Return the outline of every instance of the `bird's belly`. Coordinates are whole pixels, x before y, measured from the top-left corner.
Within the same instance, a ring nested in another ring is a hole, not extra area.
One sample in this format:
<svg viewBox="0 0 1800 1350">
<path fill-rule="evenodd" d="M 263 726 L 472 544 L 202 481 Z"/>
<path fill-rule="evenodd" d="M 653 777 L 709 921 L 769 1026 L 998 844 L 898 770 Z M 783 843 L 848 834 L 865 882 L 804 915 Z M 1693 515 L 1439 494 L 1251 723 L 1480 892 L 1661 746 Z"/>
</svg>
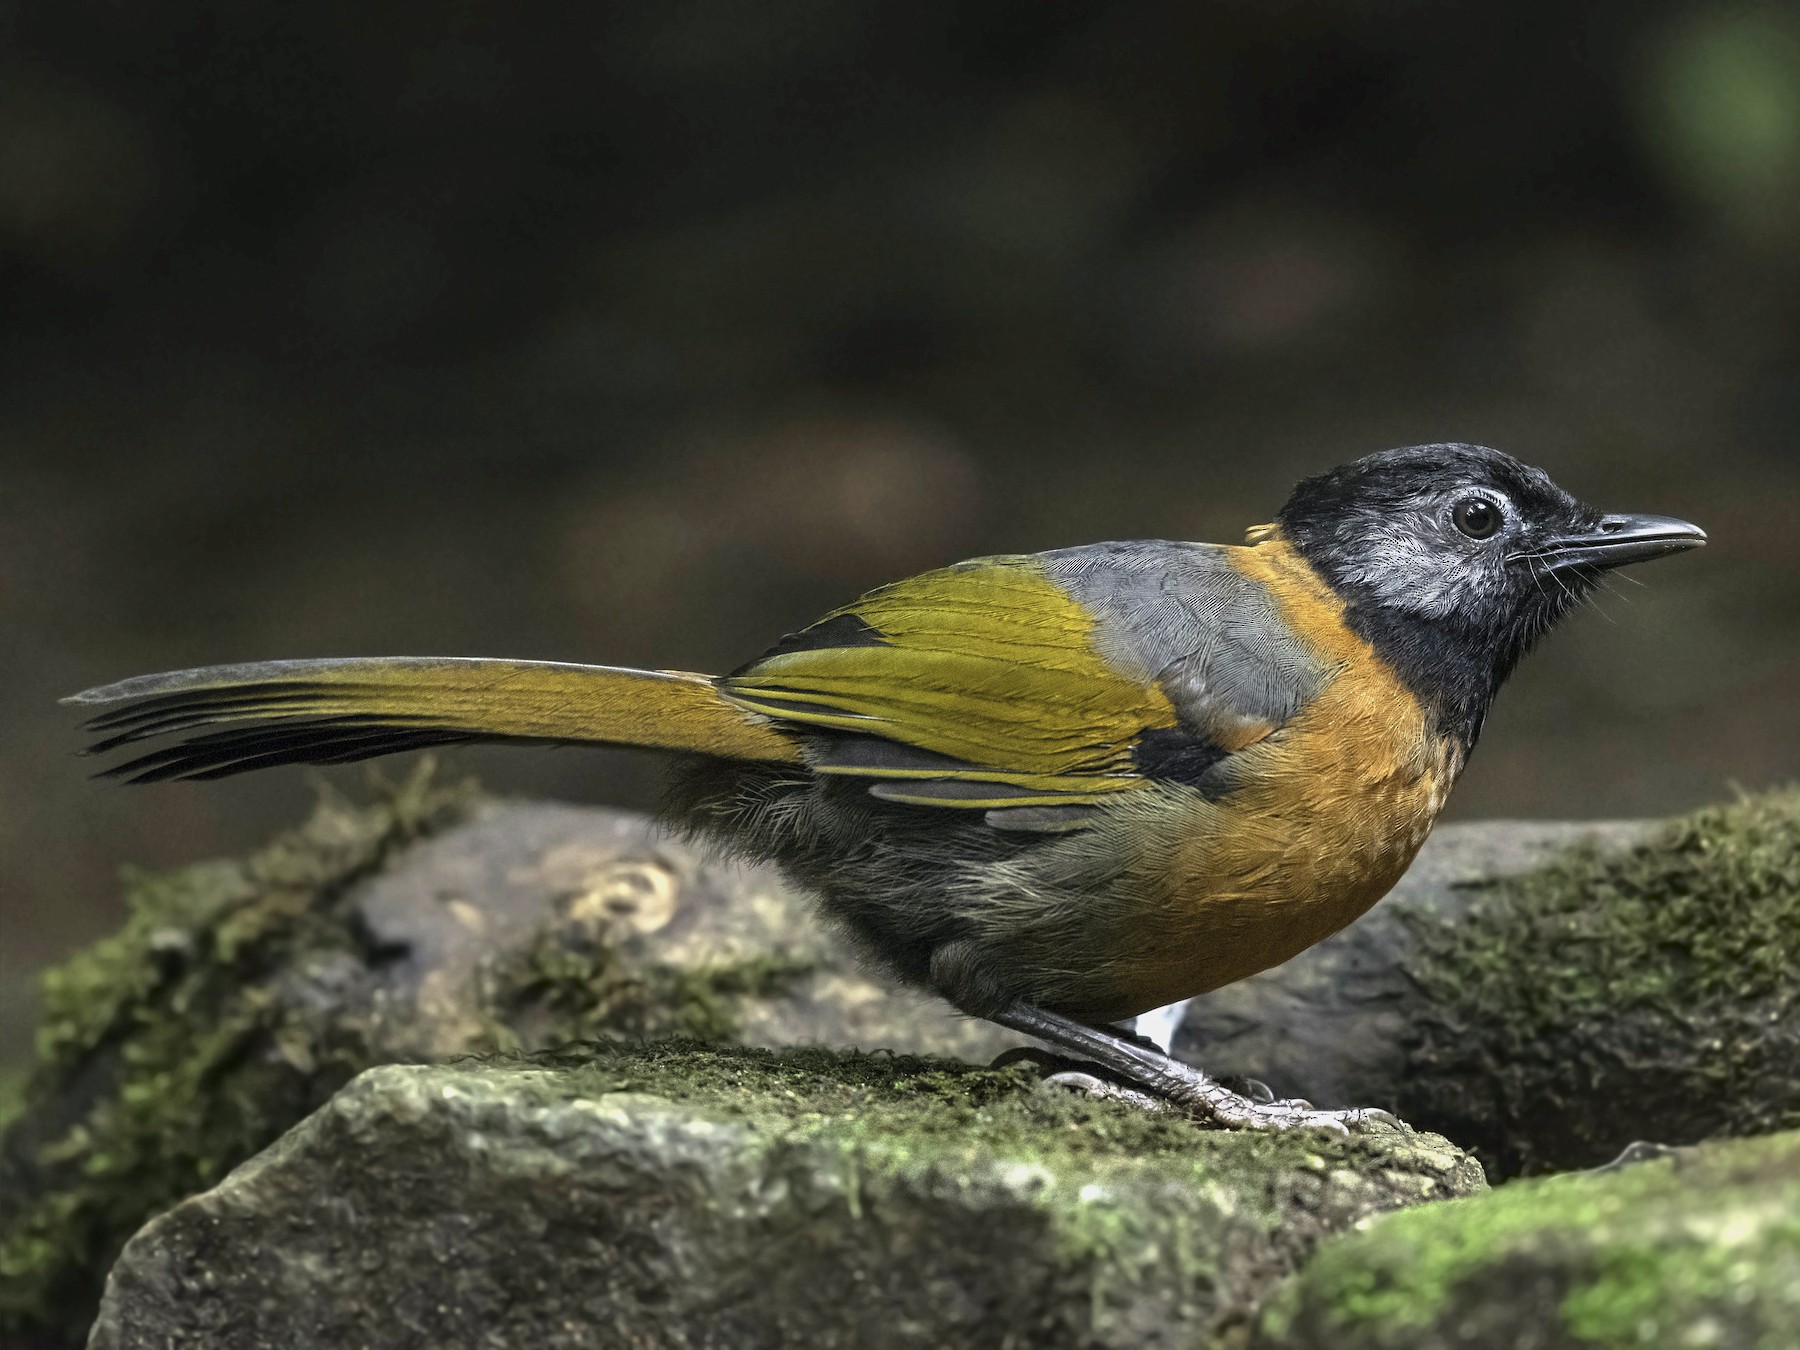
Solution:
<svg viewBox="0 0 1800 1350">
<path fill-rule="evenodd" d="M 1344 927 L 1379 900 L 1409 867 L 1441 810 L 1460 765 L 1460 751 L 1427 735 L 1422 719 L 1409 710 L 1382 722 L 1344 716 L 1354 710 L 1317 706 L 1283 738 L 1245 753 L 1262 757 L 1245 776 L 1245 785 L 1218 801 L 1171 804 L 1170 832 L 1180 840 L 1161 878 L 1145 879 L 1142 916 L 1111 965 L 1122 977 L 1115 1016 L 1121 1017 L 1205 992 L 1274 966 Z"/>
</svg>

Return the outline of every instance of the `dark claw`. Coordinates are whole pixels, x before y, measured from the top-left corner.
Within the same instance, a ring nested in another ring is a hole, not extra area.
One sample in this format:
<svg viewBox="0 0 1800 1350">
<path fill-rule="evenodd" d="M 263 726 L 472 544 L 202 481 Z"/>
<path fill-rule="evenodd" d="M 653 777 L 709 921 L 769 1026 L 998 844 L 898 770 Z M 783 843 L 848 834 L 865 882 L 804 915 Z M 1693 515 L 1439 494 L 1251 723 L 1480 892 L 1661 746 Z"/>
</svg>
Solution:
<svg viewBox="0 0 1800 1350">
<path fill-rule="evenodd" d="M 1035 1046 L 1016 1046 L 1003 1051 L 992 1060 L 988 1066 L 992 1070 L 1002 1069 L 1018 1063 L 1029 1062 L 1051 1072 L 1072 1062 L 1068 1058 Z"/>
<path fill-rule="evenodd" d="M 1276 1099 L 1274 1092 L 1266 1083 L 1249 1076 L 1222 1076 L 1219 1081 L 1241 1095 L 1259 1104 L 1265 1105 L 1273 1103 Z"/>
</svg>

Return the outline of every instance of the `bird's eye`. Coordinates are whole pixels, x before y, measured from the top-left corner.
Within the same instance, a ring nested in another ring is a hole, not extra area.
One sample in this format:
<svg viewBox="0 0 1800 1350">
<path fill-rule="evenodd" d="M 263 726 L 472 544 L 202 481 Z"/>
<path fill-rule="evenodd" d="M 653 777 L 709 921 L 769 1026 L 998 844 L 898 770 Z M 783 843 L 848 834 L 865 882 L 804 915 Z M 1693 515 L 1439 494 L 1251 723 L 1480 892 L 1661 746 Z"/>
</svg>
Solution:
<svg viewBox="0 0 1800 1350">
<path fill-rule="evenodd" d="M 1502 513 L 1500 508 L 1488 498 L 1472 496 L 1458 501 L 1453 508 L 1452 517 L 1457 528 L 1470 539 L 1483 540 L 1494 535 L 1502 523 Z"/>
</svg>

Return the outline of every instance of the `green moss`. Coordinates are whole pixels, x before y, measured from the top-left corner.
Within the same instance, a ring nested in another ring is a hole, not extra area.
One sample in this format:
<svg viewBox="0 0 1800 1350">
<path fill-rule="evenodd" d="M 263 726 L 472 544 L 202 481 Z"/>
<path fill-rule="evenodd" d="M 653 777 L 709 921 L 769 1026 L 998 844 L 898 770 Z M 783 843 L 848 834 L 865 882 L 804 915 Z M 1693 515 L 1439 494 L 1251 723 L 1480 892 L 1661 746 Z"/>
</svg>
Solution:
<svg viewBox="0 0 1800 1350">
<path fill-rule="evenodd" d="M 1439 1206 L 1410 1226 L 1382 1225 L 1354 1259 L 1339 1259 L 1331 1252 L 1309 1276 L 1341 1326 L 1376 1324 L 1391 1327 L 1421 1327 L 1436 1321 L 1456 1287 L 1502 1257 L 1509 1246 L 1559 1231 L 1594 1232 L 1626 1205 L 1654 1170 L 1667 1170 L 1667 1163 L 1650 1163 L 1620 1177 L 1618 1185 L 1594 1187 L 1563 1181 L 1516 1184 L 1477 1198 Z M 1369 1246 L 1380 1250 L 1373 1260 L 1367 1259 Z"/>
<path fill-rule="evenodd" d="M 381 1344 L 481 1325 L 511 1344 L 544 1345 L 600 1307 L 617 1344 L 1237 1346 L 1252 1307 L 1320 1241 L 1371 1213 L 1481 1184 L 1463 1156 L 1436 1138 L 1395 1131 L 1359 1140 L 1244 1135 L 1079 1097 L 1019 1066 L 997 1071 L 927 1058 L 611 1041 L 531 1056 L 462 1058 L 450 1064 L 381 1066 L 364 1074 L 257 1163 L 132 1242 L 108 1327 L 181 1329 L 225 1319 L 272 1337 L 328 1294 L 320 1335 Z M 429 1252 L 449 1213 L 461 1217 L 457 1271 Z M 408 1272 L 409 1310 L 387 1316 L 395 1271 Z M 216 1294 L 197 1308 L 179 1292 L 200 1281 Z M 271 1242 L 291 1278 L 269 1282 Z"/>
<path fill-rule="evenodd" d="M 664 1097 L 768 1129 L 805 1132 L 828 1121 L 836 1126 L 879 1115 L 881 1130 L 917 1141 L 932 1139 L 964 1141 L 974 1148 L 1028 1158 L 1051 1136 L 1058 1156 L 1107 1156 L 1123 1145 L 1147 1156 L 1178 1153 L 1211 1133 L 1185 1120 L 1120 1109 L 1067 1092 L 1032 1094 L 1039 1075 L 1029 1063 L 994 1070 L 930 1057 L 801 1047 L 780 1051 L 714 1045 L 680 1039 L 648 1043 L 596 1041 L 494 1063 L 491 1067 L 527 1070 L 544 1067 L 571 1070 L 568 1081 L 584 1093 L 632 1092 Z M 1095 1127 L 1071 1132 L 1067 1142 L 1045 1131 L 1046 1121 Z"/>
<path fill-rule="evenodd" d="M 976 1157 L 1000 1157 L 1060 1174 L 1123 1175 L 1150 1166 L 1170 1174 L 1237 1179 L 1366 1166 L 1393 1155 L 1393 1140 L 1387 1135 L 1344 1137 L 1317 1132 L 1245 1133 L 1208 1128 L 1175 1114 L 1155 1114 L 1043 1085 L 1031 1064 L 992 1069 L 936 1058 L 803 1047 L 777 1051 L 676 1039 L 649 1043 L 591 1042 L 493 1064 L 524 1069 L 552 1067 L 573 1070 L 572 1082 L 585 1093 L 638 1092 L 690 1103 L 782 1138 L 829 1137 L 872 1153 L 897 1167 L 928 1166 Z"/>
<path fill-rule="evenodd" d="M 1669 1164 L 1647 1169 L 1613 1210 L 1584 1272 L 1563 1300 L 1560 1311 L 1566 1327 L 1577 1339 L 1607 1346 L 1660 1346 L 1677 1340 L 1676 1329 L 1701 1322 L 1738 1321 L 1738 1333 L 1716 1336 L 1716 1343 L 1748 1346 L 1756 1350 L 1787 1350 L 1800 1315 L 1800 1136 L 1789 1135 L 1722 1146 L 1701 1164 L 1685 1169 Z M 1617 1178 L 1594 1178 L 1584 1184 L 1620 1189 Z"/>
<path fill-rule="evenodd" d="M 1673 823 L 1661 837 L 1621 854 L 1582 849 L 1538 871 L 1492 883 L 1472 912 L 1452 920 L 1414 915 L 1418 954 L 1412 971 L 1432 1012 L 1412 1026 L 1410 1093 L 1401 1111 L 1477 1148 L 1489 1165 L 1505 1174 L 1595 1164 L 1618 1152 L 1621 1122 L 1655 1120 L 1666 1142 L 1765 1132 L 1800 1124 L 1800 1009 L 1792 973 L 1800 963 L 1800 790 L 1786 789 L 1703 810 Z"/>
<path fill-rule="evenodd" d="M 405 1009 L 366 1001 L 389 954 L 376 949 L 338 899 L 405 845 L 463 817 L 473 800 L 472 787 L 434 788 L 426 771 L 362 810 L 329 798 L 302 829 L 282 836 L 247 860 L 202 863 L 165 874 L 125 873 L 127 921 L 121 930 L 45 976 L 37 1065 L 0 1150 L 0 1334 L 31 1327 L 79 1342 L 106 1268 L 123 1241 L 156 1211 L 213 1183 L 315 1109 L 356 1072 L 418 1050 L 404 1033 Z M 744 999 L 780 997 L 809 966 L 770 957 L 694 970 L 640 962 L 576 925 L 547 926 L 523 949 L 477 976 L 483 1006 L 469 1008 L 468 1045 L 511 1050 L 607 1035 L 732 1040 Z"/>
<path fill-rule="evenodd" d="M 659 1020 L 641 1034 L 685 1037 L 708 1043 L 735 1040 L 740 1031 L 738 1001 L 745 998 L 772 999 L 788 995 L 795 981 L 814 970 L 813 962 L 765 957 L 685 971 L 652 966 L 646 1011 Z M 614 1022 L 605 1029 L 616 1035 L 625 1028 Z"/>
<path fill-rule="evenodd" d="M 38 1040 L 39 1061 L 0 1152 L 0 1331 L 38 1330 L 78 1339 L 97 1297 L 99 1280 L 119 1246 L 148 1216 L 215 1181 L 325 1099 L 370 1059 L 354 1030 L 300 1013 L 301 1000 L 275 997 L 274 985 L 290 981 L 330 983 L 335 965 L 358 955 L 360 938 L 332 903 L 355 881 L 380 868 L 395 850 L 463 815 L 473 796 L 470 786 L 434 787 L 427 764 L 408 782 L 384 787 L 379 801 L 361 810 L 327 797 L 309 822 L 242 862 L 205 863 L 162 875 L 127 872 L 124 887 L 129 916 L 122 930 L 43 977 L 44 1013 Z"/>
<path fill-rule="evenodd" d="M 1604 1013 L 1623 1000 L 1696 1001 L 1726 997 L 1746 1002 L 1789 990 L 1795 941 L 1800 940 L 1800 789 L 1789 788 L 1698 811 L 1674 822 L 1660 838 L 1623 853 L 1600 854 L 1587 847 L 1534 872 L 1492 883 L 1499 908 L 1528 913 L 1537 921 L 1528 928 L 1508 930 L 1503 950 L 1486 940 L 1493 932 L 1459 926 L 1448 950 L 1464 958 L 1453 964 L 1473 994 L 1496 994 L 1513 984 L 1501 970 L 1504 959 L 1528 954 L 1537 959 L 1532 986 L 1544 1006 L 1568 1012 Z"/>
<path fill-rule="evenodd" d="M 692 970 L 638 962 L 582 932 L 548 927 L 495 970 L 491 1000 L 492 1037 L 497 1045 L 517 1049 L 513 1028 L 527 1022 L 538 1028 L 533 1038 L 542 1045 L 586 1041 L 605 1036 L 652 1038 L 672 1036 L 713 1043 L 734 1040 L 739 1033 L 738 1002 L 744 998 L 779 998 L 814 967 L 811 963 L 768 957 Z"/>
<path fill-rule="evenodd" d="M 1611 1347 L 1688 1343 L 1780 1348 L 1800 1311 L 1800 1135 L 1711 1146 L 1703 1161 L 1655 1161 L 1608 1173 L 1514 1183 L 1486 1195 L 1386 1216 L 1365 1233 L 1331 1243 L 1262 1318 L 1262 1331 L 1271 1344 L 1305 1344 L 1325 1333 L 1344 1347 L 1419 1344 L 1420 1329 L 1483 1325 L 1488 1315 L 1534 1343 L 1574 1342 Z M 1690 1342 L 1681 1339 L 1691 1327 L 1729 1325 L 1736 1329 Z"/>
<path fill-rule="evenodd" d="M 1350 1138 L 1310 1132 L 1260 1134 L 1209 1129 L 1181 1116 L 1151 1114 L 1044 1084 L 1029 1064 L 994 1070 L 933 1058 L 798 1048 L 778 1052 L 671 1041 L 645 1044 L 595 1043 L 483 1066 L 486 1070 L 558 1068 L 561 1074 L 517 1087 L 523 1095 L 641 1093 L 677 1101 L 752 1127 L 766 1149 L 825 1148 L 839 1157 L 847 1205 L 880 1213 L 897 1189 L 911 1195 L 974 1184 L 1002 1184 L 1020 1223 L 1041 1223 L 1050 1233 L 1062 1279 L 1079 1282 L 1093 1325 L 1129 1318 L 1142 1289 L 1202 1291 L 1226 1322 L 1248 1318 L 1250 1298 L 1312 1249 L 1327 1196 L 1348 1177 L 1387 1176 L 1395 1192 L 1422 1199 L 1481 1183 L 1472 1168 L 1454 1183 L 1446 1178 L 1456 1155 L 1425 1136 L 1386 1134 Z M 1237 1266 L 1244 1218 L 1262 1225 L 1268 1243 L 1253 1277 Z M 1434 1179 L 1396 1183 L 1409 1169 Z M 1004 1183 L 970 1181 L 1000 1174 Z"/>
</svg>

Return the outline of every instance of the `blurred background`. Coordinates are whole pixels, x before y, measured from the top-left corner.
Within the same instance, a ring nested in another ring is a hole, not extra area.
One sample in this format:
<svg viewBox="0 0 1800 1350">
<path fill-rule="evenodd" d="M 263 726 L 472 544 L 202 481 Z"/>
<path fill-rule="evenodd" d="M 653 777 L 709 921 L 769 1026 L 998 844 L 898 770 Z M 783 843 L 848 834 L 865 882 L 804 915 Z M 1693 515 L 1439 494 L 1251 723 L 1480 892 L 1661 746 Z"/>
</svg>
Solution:
<svg viewBox="0 0 1800 1350">
<path fill-rule="evenodd" d="M 871 584 L 965 556 L 1136 535 L 1235 540 L 1303 474 L 1386 445 L 1465 438 L 1517 451 L 1600 505 L 1687 515 L 1714 533 L 1705 553 L 1631 573 L 1524 667 L 1495 712 L 1453 814 L 1610 817 L 1668 812 L 1793 775 L 1800 747 L 1800 10 L 1791 4 L 1194 0 L 1135 4 L 1049 0 L 637 0 L 615 3 L 0 0 L 0 1067 L 28 1053 L 33 971 L 117 925 L 116 870 L 238 851 L 307 810 L 316 781 L 302 771 L 140 792 L 88 782 L 58 695 L 135 672 L 236 659 L 378 653 L 507 655 L 723 670 Z M 637 803 L 654 800 L 656 766 L 626 755 L 498 750 L 452 756 L 498 791 Z"/>
</svg>

